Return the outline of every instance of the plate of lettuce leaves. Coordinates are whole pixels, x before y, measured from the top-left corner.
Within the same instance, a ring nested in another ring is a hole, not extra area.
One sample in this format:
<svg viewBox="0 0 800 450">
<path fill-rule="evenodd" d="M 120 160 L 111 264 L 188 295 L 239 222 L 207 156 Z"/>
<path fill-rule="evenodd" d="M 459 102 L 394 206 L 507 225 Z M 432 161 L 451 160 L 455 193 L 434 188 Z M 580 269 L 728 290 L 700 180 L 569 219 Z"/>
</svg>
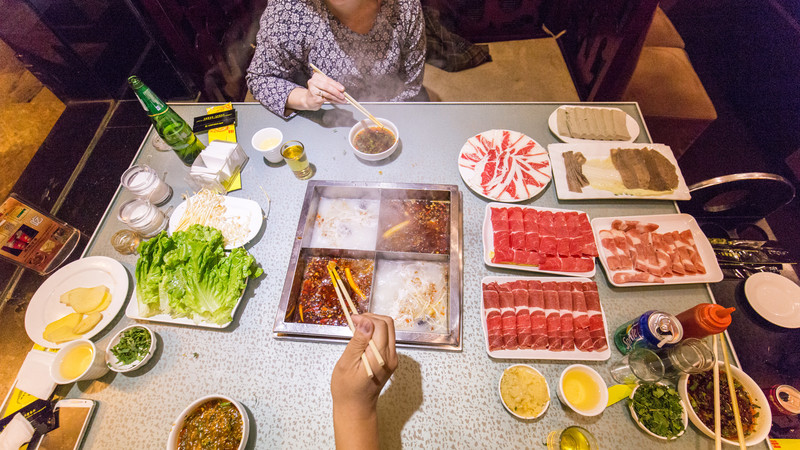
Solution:
<svg viewBox="0 0 800 450">
<path fill-rule="evenodd" d="M 224 328 L 231 324 L 240 303 L 250 277 L 258 278 L 263 272 L 253 257 L 244 248 L 238 247 L 226 253 L 222 234 L 217 229 L 200 225 L 193 225 L 185 231 L 179 231 L 169 235 L 164 232 L 140 244 L 138 250 L 139 255 L 135 270 L 135 290 L 126 310 L 128 318 L 157 322 L 213 328 Z"/>
</svg>

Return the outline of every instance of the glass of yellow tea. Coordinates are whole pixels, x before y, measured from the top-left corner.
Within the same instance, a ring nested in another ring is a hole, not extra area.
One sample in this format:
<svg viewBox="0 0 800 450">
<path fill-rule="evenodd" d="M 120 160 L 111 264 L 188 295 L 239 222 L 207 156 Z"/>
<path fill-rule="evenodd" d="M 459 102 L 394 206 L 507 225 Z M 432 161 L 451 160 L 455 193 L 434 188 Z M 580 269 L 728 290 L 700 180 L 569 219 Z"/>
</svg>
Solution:
<svg viewBox="0 0 800 450">
<path fill-rule="evenodd" d="M 298 141 L 288 141 L 281 147 L 281 154 L 288 165 L 298 179 L 303 180 L 310 179 L 313 175 L 314 171 L 309 162 L 304 150 L 304 147 L 302 143 Z"/>
</svg>

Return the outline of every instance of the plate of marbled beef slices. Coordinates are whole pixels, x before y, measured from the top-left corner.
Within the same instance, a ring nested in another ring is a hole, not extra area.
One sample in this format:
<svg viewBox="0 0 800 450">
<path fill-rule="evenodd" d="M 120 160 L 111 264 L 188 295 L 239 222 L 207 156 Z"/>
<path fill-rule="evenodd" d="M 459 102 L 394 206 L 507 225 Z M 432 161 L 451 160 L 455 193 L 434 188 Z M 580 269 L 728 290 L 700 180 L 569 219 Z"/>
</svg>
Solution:
<svg viewBox="0 0 800 450">
<path fill-rule="evenodd" d="M 653 144 L 610 142 L 578 144 L 550 144 L 548 148 L 553 174 L 553 179 L 559 199 L 568 200 L 600 199 L 689 200 L 692 196 L 670 147 L 663 144 Z"/>
<path fill-rule="evenodd" d="M 532 359 L 602 361 L 608 360 L 610 356 L 607 321 L 600 301 L 596 283 L 587 278 L 541 277 L 506 277 L 491 276 L 482 278 L 482 293 L 481 320 L 486 350 L 490 357 L 504 359 Z"/>
</svg>

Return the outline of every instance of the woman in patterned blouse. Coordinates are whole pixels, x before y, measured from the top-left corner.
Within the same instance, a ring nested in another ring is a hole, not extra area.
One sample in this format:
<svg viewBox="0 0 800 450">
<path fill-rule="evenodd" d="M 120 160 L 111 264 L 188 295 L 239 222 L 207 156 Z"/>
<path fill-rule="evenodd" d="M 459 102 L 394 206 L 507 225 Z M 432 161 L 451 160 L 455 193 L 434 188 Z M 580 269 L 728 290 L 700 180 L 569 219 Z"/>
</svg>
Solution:
<svg viewBox="0 0 800 450">
<path fill-rule="evenodd" d="M 255 98 L 278 116 L 288 117 L 298 110 L 318 110 L 324 102 L 346 103 L 342 92 L 346 91 L 359 101 L 401 101 L 427 99 L 422 84 L 425 56 L 425 40 L 424 23 L 419 0 L 270 0 L 260 20 L 256 51 L 249 67 L 247 77 L 248 85 Z M 311 71 L 309 62 L 315 65 L 331 78 Z"/>
</svg>

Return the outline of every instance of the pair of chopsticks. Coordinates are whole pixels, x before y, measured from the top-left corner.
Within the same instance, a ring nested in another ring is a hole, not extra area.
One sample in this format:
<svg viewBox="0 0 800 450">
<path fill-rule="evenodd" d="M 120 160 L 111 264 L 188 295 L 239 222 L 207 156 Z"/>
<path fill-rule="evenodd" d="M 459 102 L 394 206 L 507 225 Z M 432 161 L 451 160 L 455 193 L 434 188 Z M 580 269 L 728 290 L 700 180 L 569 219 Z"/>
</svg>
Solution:
<svg viewBox="0 0 800 450">
<path fill-rule="evenodd" d="M 734 418 L 737 430 L 737 434 L 740 450 L 746 450 L 745 441 L 738 404 L 738 399 L 736 394 L 727 347 L 726 347 L 721 335 L 712 336 L 714 356 L 718 359 L 718 337 L 720 346 L 722 347 L 727 381 L 730 395 Z M 715 449 L 721 450 L 721 416 L 719 370 L 719 365 L 715 363 L 713 370 L 714 388 L 715 433 Z"/>
<path fill-rule="evenodd" d="M 333 261 L 328 264 L 327 268 L 342 309 L 344 313 L 351 332 L 355 333 L 355 328 L 348 307 L 348 305 L 353 314 L 358 314 L 358 311 L 349 295 Z M 369 345 L 374 355 L 380 366 L 384 366 L 385 362 L 381 356 L 374 341 L 370 338 Z M 374 374 L 367 358 L 366 353 L 362 353 L 361 358 L 369 378 L 374 378 Z"/>
<path fill-rule="evenodd" d="M 379 120 L 368 111 L 358 102 L 351 96 L 347 92 L 343 92 L 343 95 L 347 101 L 353 105 L 357 109 L 365 115 L 377 125 L 382 128 L 385 128 Z M 316 72 L 326 76 L 328 76 L 318 68 L 312 63 L 309 62 L 310 67 Z"/>
</svg>

